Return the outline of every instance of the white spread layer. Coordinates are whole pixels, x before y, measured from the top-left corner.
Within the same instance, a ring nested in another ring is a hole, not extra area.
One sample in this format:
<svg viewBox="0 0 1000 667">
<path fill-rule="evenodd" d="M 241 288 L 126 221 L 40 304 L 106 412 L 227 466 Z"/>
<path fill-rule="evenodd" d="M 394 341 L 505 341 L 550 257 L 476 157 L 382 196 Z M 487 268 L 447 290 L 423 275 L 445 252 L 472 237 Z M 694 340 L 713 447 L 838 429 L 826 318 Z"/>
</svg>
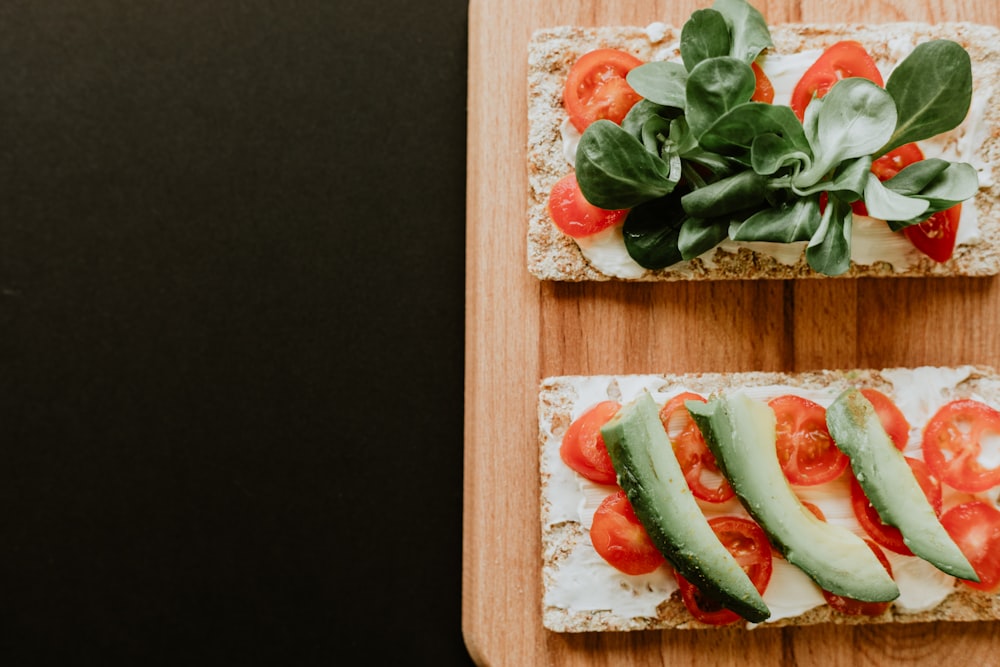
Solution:
<svg viewBox="0 0 1000 667">
<path fill-rule="evenodd" d="M 935 157 L 972 164 L 978 171 L 980 188 L 991 186 L 993 178 L 990 166 L 978 150 L 989 135 L 989 127 L 982 121 L 991 90 L 975 90 L 966 120 L 952 131 L 918 144 L 927 158 Z M 900 233 L 892 232 L 884 221 L 856 215 L 853 226 L 851 259 L 855 264 L 867 266 L 879 261 L 889 263 L 897 273 L 911 268 L 923 255 Z M 619 225 L 593 236 L 575 239 L 585 257 L 598 270 L 607 275 L 623 279 L 638 279 L 647 271 L 628 256 Z M 792 54 L 766 54 L 758 62 L 775 89 L 774 104 L 788 104 L 795 86 L 804 72 L 821 54 L 823 50 L 815 49 Z M 728 252 L 735 252 L 742 246 L 775 258 L 781 264 L 794 265 L 801 257 L 807 242 L 790 244 L 772 243 L 739 243 L 727 240 L 718 247 Z M 968 244 L 980 238 L 976 207 L 967 201 L 963 208 L 956 241 L 957 245 Z M 895 61 L 876 63 L 886 80 L 897 62 L 906 57 L 917 44 L 905 38 L 898 38 L 890 45 Z M 561 127 L 563 153 L 570 165 L 575 165 L 575 153 L 581 135 L 567 119 Z M 662 26 L 652 23 L 647 29 L 654 44 L 662 39 Z M 670 58 L 676 51 L 678 45 L 672 44 L 659 51 L 660 58 Z M 715 249 L 699 257 L 710 269 L 716 265 L 712 259 Z M 670 267 L 682 273 L 689 271 L 687 261 Z"/>
<path fill-rule="evenodd" d="M 551 584 L 546 590 L 544 604 L 574 612 L 606 610 L 622 618 L 655 616 L 657 606 L 678 589 L 666 566 L 649 575 L 634 577 L 620 572 L 599 558 L 586 535 L 557 567 L 546 569 Z M 597 506 L 615 487 L 593 484 L 570 469 L 558 456 L 563 431 L 553 432 L 551 423 L 540 423 L 544 441 L 541 468 L 548 481 L 545 496 L 546 528 L 564 522 L 578 522 L 588 531 Z M 921 428 L 950 397 L 956 386 L 969 376 L 971 367 L 948 369 L 927 367 L 886 371 L 882 374 L 893 384 L 892 397 L 912 427 L 904 454 L 921 459 Z M 955 588 L 956 580 L 919 558 L 886 552 L 901 594 L 893 606 L 904 613 L 914 613 L 937 607 Z M 583 377 L 574 383 L 578 394 L 570 415 L 573 420 L 596 403 L 606 400 L 628 402 L 648 390 L 659 404 L 688 389 L 674 385 L 664 390 L 661 378 L 650 375 L 616 377 L 606 376 Z M 819 587 L 800 571 L 777 556 L 770 584 L 763 597 L 772 613 L 769 621 L 793 617 L 824 603 Z M 794 487 L 800 498 L 818 505 L 830 523 L 839 524 L 860 535 L 866 535 L 855 518 L 849 500 L 849 477 L 845 474 L 833 482 L 812 487 Z M 753 398 L 764 401 L 782 394 L 797 394 L 827 407 L 841 393 L 839 386 L 809 391 L 789 386 L 772 385 L 740 389 Z M 736 498 L 722 504 L 699 503 L 706 516 L 733 515 L 748 516 Z M 995 488 L 978 498 L 1000 508 Z M 989 456 L 1000 456 L 1000 443 L 993 443 Z"/>
</svg>

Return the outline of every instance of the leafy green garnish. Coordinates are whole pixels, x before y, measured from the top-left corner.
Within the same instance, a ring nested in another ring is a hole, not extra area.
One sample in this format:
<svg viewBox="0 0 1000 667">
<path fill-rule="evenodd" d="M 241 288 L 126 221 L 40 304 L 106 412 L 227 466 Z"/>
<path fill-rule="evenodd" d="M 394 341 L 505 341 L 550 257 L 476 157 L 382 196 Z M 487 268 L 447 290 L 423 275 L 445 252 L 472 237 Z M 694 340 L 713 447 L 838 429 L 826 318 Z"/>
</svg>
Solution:
<svg viewBox="0 0 1000 667">
<path fill-rule="evenodd" d="M 750 64 L 773 43 L 765 19 L 745 0 L 716 0 L 711 8 L 695 11 L 680 31 L 681 62 L 652 62 L 633 68 L 627 82 L 644 98 L 633 107 L 620 126 L 599 120 L 585 130 L 577 149 L 576 172 L 582 193 L 593 205 L 610 209 L 631 209 L 623 228 L 627 252 L 642 266 L 655 270 L 701 255 L 725 240 L 787 243 L 806 242 L 806 262 L 817 272 L 837 276 L 850 268 L 853 201 L 863 200 L 871 215 L 884 219 L 896 231 L 976 195 L 979 177 L 971 165 L 931 159 L 912 164 L 884 183 L 870 173 L 873 160 L 897 147 L 947 132 L 962 122 L 972 101 L 971 60 L 958 43 L 939 39 L 919 45 L 894 70 L 883 89 L 865 78 L 845 78 L 808 106 L 801 123 L 789 107 L 752 101 L 757 80 Z"/>
</svg>

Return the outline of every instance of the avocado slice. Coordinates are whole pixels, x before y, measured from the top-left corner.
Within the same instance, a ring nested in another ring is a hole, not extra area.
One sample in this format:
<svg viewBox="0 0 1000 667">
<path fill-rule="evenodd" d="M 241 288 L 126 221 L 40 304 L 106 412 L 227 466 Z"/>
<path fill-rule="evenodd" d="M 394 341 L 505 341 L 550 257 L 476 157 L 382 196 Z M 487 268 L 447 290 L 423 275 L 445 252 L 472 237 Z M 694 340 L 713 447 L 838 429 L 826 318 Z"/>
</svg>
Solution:
<svg viewBox="0 0 1000 667">
<path fill-rule="evenodd" d="M 883 521 L 899 529 L 905 543 L 913 553 L 953 576 L 979 582 L 978 577 L 966 558 L 942 526 L 901 452 L 894 445 L 884 429 L 873 406 L 859 390 L 853 388 L 843 391 L 827 410 L 827 425 L 836 444 L 850 459 L 852 469 L 861 487 Z"/>
<path fill-rule="evenodd" d="M 774 412 L 765 404 L 741 393 L 714 397 L 706 403 L 690 400 L 684 404 L 701 430 L 720 467 L 747 511 L 754 517 L 786 560 L 799 568 L 822 588 L 835 594 L 863 601 L 891 601 L 898 597 L 899 589 L 877 558 L 861 538 L 845 528 L 821 521 L 801 503 L 782 472 L 776 453 L 776 429 Z"/>
<path fill-rule="evenodd" d="M 658 413 L 658 407 L 648 392 L 644 392 L 639 398 L 625 405 L 601 430 L 621 487 L 625 490 L 637 516 L 656 546 L 676 570 L 705 594 L 751 622 L 762 622 L 770 616 L 770 612 L 753 583 L 715 534 L 690 491 Z"/>
</svg>

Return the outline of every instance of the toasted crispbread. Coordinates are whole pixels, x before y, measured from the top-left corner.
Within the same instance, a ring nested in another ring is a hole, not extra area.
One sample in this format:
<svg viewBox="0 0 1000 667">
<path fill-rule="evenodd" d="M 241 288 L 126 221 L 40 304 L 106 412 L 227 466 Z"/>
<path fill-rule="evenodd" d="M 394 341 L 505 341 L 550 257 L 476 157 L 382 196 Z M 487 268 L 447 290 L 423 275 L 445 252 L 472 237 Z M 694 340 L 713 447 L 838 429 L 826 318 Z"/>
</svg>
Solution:
<svg viewBox="0 0 1000 667">
<path fill-rule="evenodd" d="M 823 276 L 808 267 L 803 253 L 795 263 L 780 261 L 773 256 L 730 243 L 694 259 L 670 267 L 621 278 L 598 270 L 586 258 L 573 238 L 562 233 L 552 222 L 547 211 L 548 193 L 555 182 L 573 169 L 562 151 L 561 125 L 567 117 L 562 105 L 562 94 L 567 72 L 578 57 L 594 48 L 609 47 L 625 50 L 645 61 L 677 58 L 680 28 L 657 24 L 649 27 L 558 27 L 538 30 L 529 42 L 528 113 L 528 207 L 527 254 L 529 271 L 541 280 L 586 281 L 628 280 L 643 281 L 810 278 Z M 962 206 L 974 208 L 979 232 L 966 242 L 960 242 L 950 260 L 938 264 L 915 250 L 905 266 L 893 266 L 880 260 L 869 264 L 853 263 L 843 277 L 891 276 L 986 276 L 1000 274 L 1000 186 L 991 166 L 1000 164 L 1000 31 L 996 27 L 966 23 L 893 23 L 861 25 L 788 24 L 770 27 L 774 45 L 768 52 L 784 54 L 826 47 L 845 38 L 860 41 L 878 63 L 895 63 L 918 43 L 941 38 L 955 40 L 967 50 L 972 60 L 974 95 L 972 113 L 978 114 L 973 164 L 981 170 L 979 194 Z M 962 127 L 952 132 L 960 136 Z"/>
<path fill-rule="evenodd" d="M 831 401 L 847 387 L 875 388 L 897 401 L 912 426 L 906 455 L 920 458 L 920 430 L 938 408 L 955 398 L 974 398 L 1000 408 L 1000 375 L 993 369 L 978 367 L 821 371 L 795 374 L 772 372 L 550 377 L 541 381 L 538 404 L 540 457 L 543 600 L 541 604 L 544 627 L 557 632 L 611 631 L 704 628 L 684 608 L 667 565 L 650 575 L 631 576 L 622 574 L 600 559 L 590 542 L 587 522 L 599 500 L 615 489 L 591 483 L 562 463 L 559 453 L 562 436 L 569 424 L 587 408 L 602 400 L 628 401 L 647 389 L 660 403 L 682 391 L 693 391 L 707 397 L 714 393 L 746 390 L 764 395 L 800 392 L 818 402 Z M 824 604 L 762 624 L 771 627 L 832 623 L 838 624 L 1000 620 L 1000 595 L 978 592 L 944 576 L 948 594 L 929 608 L 915 606 L 912 588 L 880 617 L 846 616 Z M 1000 501 L 997 487 L 975 496 L 996 506 Z M 945 510 L 968 496 L 955 492 L 945 499 Z M 894 561 L 930 568 L 925 562 L 911 562 L 887 551 Z M 734 499 L 720 512 L 740 511 Z M 835 482 L 847 491 L 848 477 Z"/>
</svg>

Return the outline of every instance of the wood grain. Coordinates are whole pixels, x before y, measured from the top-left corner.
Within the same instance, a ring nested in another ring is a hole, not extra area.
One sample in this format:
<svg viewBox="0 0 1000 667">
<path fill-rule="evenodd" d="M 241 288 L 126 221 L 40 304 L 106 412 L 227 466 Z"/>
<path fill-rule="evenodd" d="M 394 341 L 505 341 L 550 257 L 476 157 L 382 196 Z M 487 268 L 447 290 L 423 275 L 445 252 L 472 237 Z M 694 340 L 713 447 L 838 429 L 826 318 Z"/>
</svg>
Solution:
<svg viewBox="0 0 1000 667">
<path fill-rule="evenodd" d="M 740 630 L 651 632 L 562 635 L 541 628 L 541 607 L 536 392 L 540 378 L 556 374 L 777 370 L 981 363 L 1000 366 L 1000 287 L 994 279 L 852 279 L 624 285 L 540 283 L 526 271 L 525 219 L 527 180 L 525 167 L 527 43 L 533 29 L 556 25 L 644 25 L 657 20 L 679 25 L 708 0 L 471 0 L 469 11 L 469 100 L 468 119 L 464 530 L 462 630 L 471 655 L 481 665 L 751 665 L 936 665 L 957 658 L 960 664 L 999 664 L 1000 626 L 990 623 Z M 994 0 L 921 0 L 901 3 L 882 0 L 770 0 L 755 3 L 772 22 L 972 21 L 1000 26 L 1000 4 Z"/>
</svg>

